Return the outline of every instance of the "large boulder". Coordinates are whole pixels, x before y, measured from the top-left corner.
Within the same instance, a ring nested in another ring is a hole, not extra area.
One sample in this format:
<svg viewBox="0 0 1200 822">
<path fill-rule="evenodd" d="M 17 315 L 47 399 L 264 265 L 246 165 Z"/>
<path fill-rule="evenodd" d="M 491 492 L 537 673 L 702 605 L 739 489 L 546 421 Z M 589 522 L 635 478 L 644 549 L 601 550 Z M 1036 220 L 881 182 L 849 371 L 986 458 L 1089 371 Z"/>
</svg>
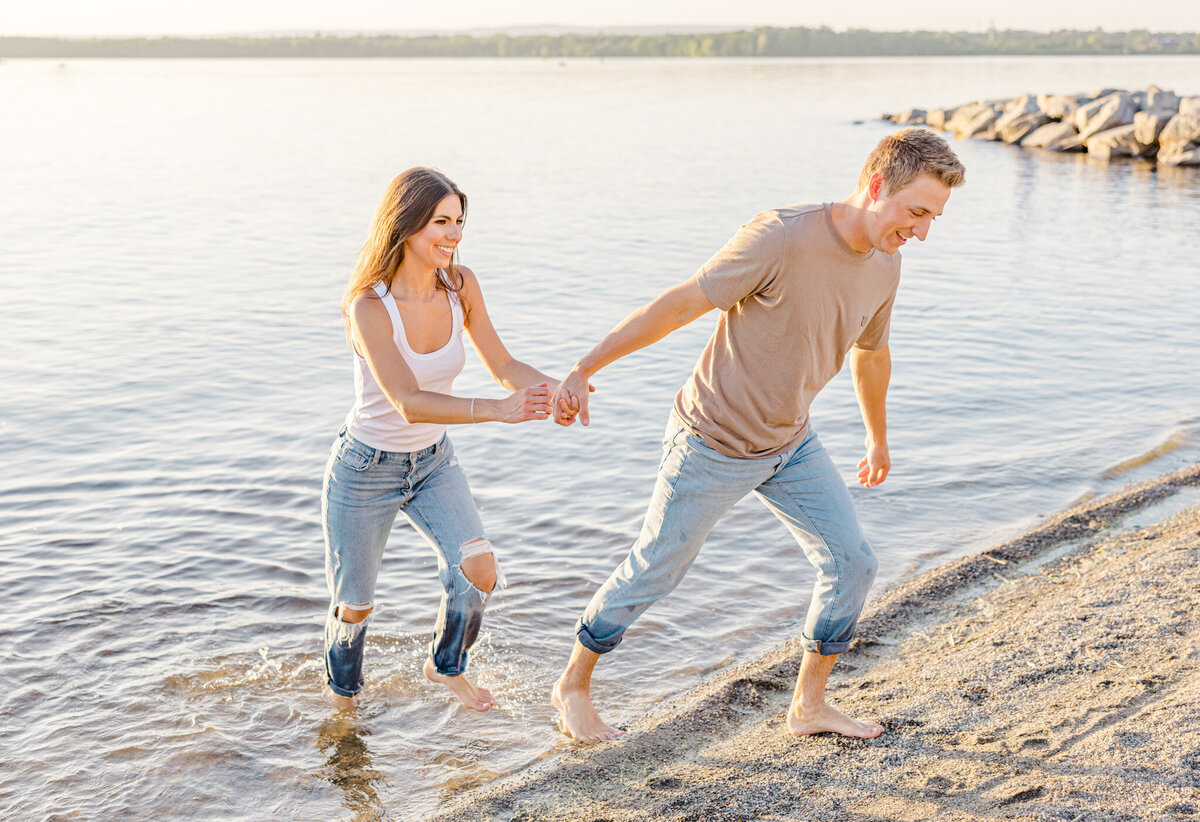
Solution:
<svg viewBox="0 0 1200 822">
<path fill-rule="evenodd" d="M 1181 98 L 1178 108 L 1178 114 L 1193 115 L 1193 116 L 1200 115 L 1200 96 L 1189 97 Z"/>
<path fill-rule="evenodd" d="M 1052 121 L 1045 113 L 1039 109 L 1008 121 L 1004 126 L 1000 123 L 1006 119 L 1002 116 L 997 122 L 996 131 L 998 138 L 1004 142 L 1012 144 L 1020 144 L 1024 137 Z"/>
<path fill-rule="evenodd" d="M 1143 109 L 1150 111 L 1169 110 L 1174 112 L 1178 112 L 1180 101 L 1180 97 L 1172 91 L 1166 91 L 1152 85 L 1146 91 L 1146 100 Z"/>
<path fill-rule="evenodd" d="M 891 116 L 891 120 L 895 123 L 902 125 L 921 125 L 926 123 L 926 111 L 923 109 L 912 108 Z"/>
<path fill-rule="evenodd" d="M 991 103 L 978 102 L 958 106 L 947 119 L 944 126 L 945 130 L 957 133 L 975 118 L 985 111 L 990 112 L 994 109 Z"/>
<path fill-rule="evenodd" d="M 1062 152 L 1082 151 L 1084 147 L 1074 126 L 1068 122 L 1051 122 L 1037 129 L 1024 138 L 1021 143 L 1022 147 L 1039 148 Z"/>
<path fill-rule="evenodd" d="M 1064 120 L 1071 117 L 1080 105 L 1079 99 L 1074 96 L 1042 94 L 1037 96 L 1037 107 L 1052 120 Z"/>
<path fill-rule="evenodd" d="M 963 138 L 995 139 L 995 124 L 1001 116 L 1001 111 L 989 107 L 956 131 L 956 136 Z"/>
<path fill-rule="evenodd" d="M 1200 147 L 1194 147 L 1190 149 L 1178 151 L 1167 151 L 1161 148 L 1157 156 L 1158 163 L 1162 166 L 1200 166 Z"/>
<path fill-rule="evenodd" d="M 1131 95 L 1124 92 L 1118 92 L 1085 105 L 1076 112 L 1074 124 L 1079 131 L 1081 139 L 1085 141 L 1091 136 L 1120 126 L 1132 124 L 1134 115 L 1138 108 Z"/>
<path fill-rule="evenodd" d="M 1200 114 L 1186 114 L 1180 113 L 1171 119 L 1159 135 L 1159 151 L 1157 156 L 1160 164 L 1167 165 L 1200 165 Z"/>
<path fill-rule="evenodd" d="M 1099 159 L 1107 160 L 1122 157 L 1139 156 L 1145 148 L 1134 138 L 1135 125 L 1129 124 L 1098 133 L 1086 139 L 1086 145 L 1088 154 Z"/>
<path fill-rule="evenodd" d="M 1025 95 L 1020 97 L 1014 98 L 1005 105 L 1001 114 L 995 125 L 997 134 L 1013 121 L 1028 114 L 1038 110 L 1036 99 L 1036 95 Z"/>
<path fill-rule="evenodd" d="M 1152 146 L 1157 144 L 1160 134 L 1175 113 L 1167 109 L 1140 111 L 1134 115 L 1133 124 L 1135 128 L 1135 139 L 1140 143 L 1146 146 Z"/>
<path fill-rule="evenodd" d="M 1106 97 L 1101 99 L 1086 101 L 1081 104 L 1072 115 L 1071 122 L 1078 129 L 1096 114 L 1106 103 L 1109 98 Z"/>
<path fill-rule="evenodd" d="M 940 130 L 944 128 L 947 120 L 953 113 L 953 109 L 935 109 L 927 111 L 925 120 L 927 125 L 931 128 Z"/>
</svg>

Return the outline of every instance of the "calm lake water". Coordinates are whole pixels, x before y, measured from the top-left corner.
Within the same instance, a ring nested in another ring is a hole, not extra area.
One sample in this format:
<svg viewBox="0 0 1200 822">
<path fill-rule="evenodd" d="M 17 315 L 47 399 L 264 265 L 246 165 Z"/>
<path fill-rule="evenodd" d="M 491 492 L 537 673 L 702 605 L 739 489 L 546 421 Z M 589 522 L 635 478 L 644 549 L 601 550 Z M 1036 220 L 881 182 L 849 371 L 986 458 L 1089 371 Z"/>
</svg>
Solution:
<svg viewBox="0 0 1200 822">
<path fill-rule="evenodd" d="M 490 715 L 468 713 L 419 675 L 438 601 L 434 555 L 406 525 L 394 531 L 379 586 L 361 711 L 337 716 L 321 699 L 320 630 L 326 606 L 319 507 L 322 464 L 354 391 L 337 302 L 376 202 L 393 174 L 418 163 L 444 169 L 472 198 L 461 258 L 479 273 L 494 321 L 511 351 L 557 375 L 627 312 L 691 274 L 744 221 L 763 208 L 847 196 L 869 149 L 888 131 L 880 112 L 1031 92 L 1157 85 L 1200 95 L 1200 58 L 750 61 L 10 61 L 0 64 L 0 441 L 0 571 L 3 575 L 0 816 L 7 819 L 421 819 L 445 799 L 559 750 L 548 692 L 571 648 L 573 620 L 636 536 L 654 478 L 666 415 L 716 319 L 709 316 L 599 375 L 591 428 L 488 424 L 451 432 L 512 586 L 493 601 L 472 672 L 500 698 Z M 882 565 L 876 593 L 905 576 L 1014 535 L 1075 500 L 1200 460 L 1199 170 L 1159 170 L 970 142 L 955 144 L 969 175 L 924 244 L 909 244 L 894 322 L 890 433 L 894 470 L 884 487 L 852 493 Z M 794 636 L 802 625 L 813 574 L 781 525 L 751 498 L 720 523 L 682 587 L 649 612 L 598 670 L 595 694 L 610 721 L 627 721 L 714 671 Z M 851 483 L 863 432 L 845 373 L 816 402 L 813 424 Z M 473 356 L 457 387 L 463 395 L 502 396 Z"/>
</svg>

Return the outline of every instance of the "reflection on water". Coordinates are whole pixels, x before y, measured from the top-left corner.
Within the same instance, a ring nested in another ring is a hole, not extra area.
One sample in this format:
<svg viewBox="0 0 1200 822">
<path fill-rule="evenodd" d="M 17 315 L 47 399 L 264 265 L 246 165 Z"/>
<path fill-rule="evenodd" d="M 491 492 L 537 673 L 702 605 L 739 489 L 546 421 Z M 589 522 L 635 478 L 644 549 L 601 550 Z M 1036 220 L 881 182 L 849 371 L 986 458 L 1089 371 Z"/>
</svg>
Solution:
<svg viewBox="0 0 1200 822">
<path fill-rule="evenodd" d="M 385 807 L 378 790 L 388 785 L 383 775 L 373 767 L 373 758 L 366 742 L 372 731 L 359 726 L 351 715 L 339 714 L 322 723 L 317 745 L 326 759 L 320 777 L 343 791 L 343 806 L 353 814 L 352 819 L 365 821 L 385 819 Z"/>
<path fill-rule="evenodd" d="M 5 580 L 0 701 L 0 818 L 419 819 L 453 796 L 561 750 L 549 691 L 571 648 L 574 619 L 635 538 L 650 494 L 668 410 L 714 323 L 709 316 L 598 376 L 590 427 L 466 425 L 450 432 L 511 585 L 493 599 L 470 672 L 500 700 L 486 715 L 469 711 L 420 675 L 440 595 L 433 552 L 406 524 L 395 528 L 385 557 L 367 647 L 365 696 L 354 715 L 337 714 L 322 697 L 321 630 L 326 604 L 318 499 L 325 454 L 352 399 L 352 370 L 336 302 L 385 181 L 409 164 L 441 166 L 473 199 L 462 255 L 480 276 L 495 323 L 512 352 L 557 375 L 626 313 L 692 273 L 745 220 L 764 207 L 843 196 L 885 126 L 865 118 L 919 102 L 896 75 L 917 76 L 943 100 L 1009 96 L 1042 88 L 1158 85 L 1200 94 L 1200 59 L 726 61 L 74 61 L 61 73 L 53 63 L 10 61 L 0 66 L 0 108 L 8 125 L 0 158 L 0 328 L 0 435 L 8 468 L 0 477 L 0 570 Z M 851 493 L 881 562 L 877 591 L 904 575 L 1003 538 L 1072 502 L 1200 459 L 1199 284 L 1191 239 L 1200 235 L 1200 171 L 1107 164 L 970 141 L 956 144 L 969 173 L 925 243 L 908 246 L 892 333 L 894 372 L 888 410 L 894 468 L 885 486 Z M 596 700 L 609 721 L 621 725 L 718 669 L 793 636 L 804 617 L 812 573 L 784 528 L 752 498 L 721 520 L 680 589 L 645 615 L 594 674 Z M 853 390 L 842 376 L 814 404 L 814 427 L 849 481 L 862 446 Z M 463 395 L 502 395 L 473 358 L 457 386 Z"/>
</svg>

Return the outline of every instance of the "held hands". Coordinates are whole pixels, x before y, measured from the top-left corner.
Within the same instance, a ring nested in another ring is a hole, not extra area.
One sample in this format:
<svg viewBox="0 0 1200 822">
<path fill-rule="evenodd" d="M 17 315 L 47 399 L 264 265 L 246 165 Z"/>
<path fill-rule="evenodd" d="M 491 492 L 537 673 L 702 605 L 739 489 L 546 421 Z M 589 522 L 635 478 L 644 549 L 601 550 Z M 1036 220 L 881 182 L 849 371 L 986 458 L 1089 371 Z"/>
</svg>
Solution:
<svg viewBox="0 0 1200 822">
<path fill-rule="evenodd" d="M 548 383 L 543 383 L 514 391 L 509 397 L 499 401 L 500 407 L 499 421 L 510 423 L 517 423 L 525 421 L 547 419 L 550 415 L 550 403 L 551 393 Z"/>
<path fill-rule="evenodd" d="M 588 394 L 596 389 L 588 383 L 586 378 L 578 369 L 574 369 L 558 386 L 552 399 L 552 404 L 555 422 L 564 426 L 571 426 L 577 417 L 583 425 L 587 426 L 590 421 L 588 410 Z"/>
<path fill-rule="evenodd" d="M 886 478 L 890 470 L 890 457 L 887 443 L 875 443 L 868 439 L 866 443 L 867 454 L 859 463 L 857 477 L 859 484 L 865 487 L 871 487 L 881 484 Z"/>
</svg>

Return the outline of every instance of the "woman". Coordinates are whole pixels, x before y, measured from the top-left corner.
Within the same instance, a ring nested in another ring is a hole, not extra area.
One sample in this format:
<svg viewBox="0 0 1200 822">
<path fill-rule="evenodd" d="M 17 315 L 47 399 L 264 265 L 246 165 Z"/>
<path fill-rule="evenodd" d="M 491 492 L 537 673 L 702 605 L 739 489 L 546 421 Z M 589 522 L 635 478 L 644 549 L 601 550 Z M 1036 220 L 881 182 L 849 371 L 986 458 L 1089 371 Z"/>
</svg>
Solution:
<svg viewBox="0 0 1200 822">
<path fill-rule="evenodd" d="M 397 513 L 401 510 L 435 549 L 444 594 L 424 673 L 429 680 L 445 685 L 465 706 L 484 712 L 494 704 L 493 694 L 465 678 L 469 649 L 477 637 L 488 595 L 504 578 L 445 430 L 447 424 L 540 420 L 549 417 L 551 382 L 543 373 L 511 357 L 491 324 L 475 273 L 457 263 L 456 248 L 461 239 L 468 198 L 448 179 L 432 169 L 412 168 L 394 179 L 382 200 L 342 302 L 355 355 L 356 401 L 332 448 L 325 476 L 323 502 L 327 578 L 332 598 L 325 631 L 326 680 L 337 701 L 351 704 L 364 685 L 361 677 L 365 632 L 385 544 Z M 452 383 L 466 361 L 461 335 L 464 328 L 492 377 L 513 394 L 498 400 L 452 396 Z"/>
</svg>

